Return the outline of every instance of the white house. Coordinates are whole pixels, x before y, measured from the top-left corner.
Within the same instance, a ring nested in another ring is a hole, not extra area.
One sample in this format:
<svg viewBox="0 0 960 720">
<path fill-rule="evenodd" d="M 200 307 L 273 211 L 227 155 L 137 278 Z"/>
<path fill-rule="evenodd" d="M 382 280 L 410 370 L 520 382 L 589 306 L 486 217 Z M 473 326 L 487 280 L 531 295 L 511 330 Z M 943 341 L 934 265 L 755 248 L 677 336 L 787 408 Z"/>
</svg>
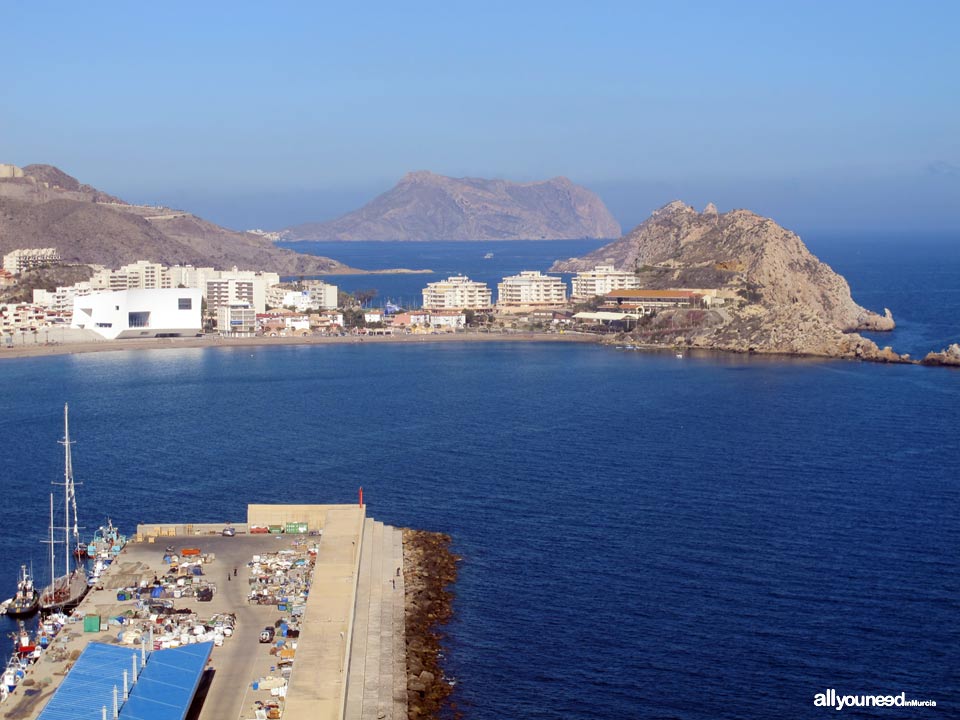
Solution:
<svg viewBox="0 0 960 720">
<path fill-rule="evenodd" d="M 95 293 L 74 298 L 72 327 L 92 330 L 109 339 L 173 336 L 194 336 L 201 332 L 201 290 L 194 288 L 137 289 Z"/>
</svg>

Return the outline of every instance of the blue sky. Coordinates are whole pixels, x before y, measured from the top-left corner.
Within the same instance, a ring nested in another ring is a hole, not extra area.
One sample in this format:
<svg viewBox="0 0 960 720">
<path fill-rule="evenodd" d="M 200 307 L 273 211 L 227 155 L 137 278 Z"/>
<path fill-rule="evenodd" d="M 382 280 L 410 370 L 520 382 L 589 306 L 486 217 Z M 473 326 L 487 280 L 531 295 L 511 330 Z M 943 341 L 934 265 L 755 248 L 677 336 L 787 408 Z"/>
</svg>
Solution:
<svg viewBox="0 0 960 720">
<path fill-rule="evenodd" d="M 652 209 L 673 199 L 754 209 L 800 231 L 960 230 L 960 2 L 807 2 L 447 2 L 398 3 L 4 3 L 0 15 L 7 40 L 0 94 L 0 162 L 55 164 L 79 179 L 131 200 L 160 202 L 186 208 L 233 227 L 275 227 L 336 216 L 385 191 L 409 170 L 529 181 L 563 174 L 599 193 L 626 229 L 643 220 Z"/>
</svg>

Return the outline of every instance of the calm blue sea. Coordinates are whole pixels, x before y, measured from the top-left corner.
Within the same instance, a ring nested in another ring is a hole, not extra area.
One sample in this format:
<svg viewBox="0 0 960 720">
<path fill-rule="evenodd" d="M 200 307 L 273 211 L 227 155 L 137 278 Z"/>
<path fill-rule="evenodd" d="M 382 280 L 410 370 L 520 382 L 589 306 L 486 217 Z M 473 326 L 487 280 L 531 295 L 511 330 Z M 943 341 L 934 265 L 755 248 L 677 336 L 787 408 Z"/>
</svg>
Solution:
<svg viewBox="0 0 960 720">
<path fill-rule="evenodd" d="M 456 679 L 455 702 L 469 719 L 670 718 L 689 720 L 833 717 L 837 711 L 813 707 L 814 695 L 832 687 L 841 693 L 896 694 L 939 702 L 936 710 L 843 711 L 843 717 L 960 717 L 960 372 L 944 369 L 791 359 L 704 355 L 685 358 L 578 345 L 494 344 L 375 345 L 139 351 L 0 361 L 1 484 L 9 511 L 0 533 L 0 585 L 9 596 L 22 560 L 43 572 L 48 483 L 61 477 L 61 404 L 69 400 L 81 515 L 91 528 L 110 516 L 128 531 L 138 522 L 182 519 L 215 522 L 242 517 L 247 502 L 353 502 L 361 484 L 372 515 L 388 523 L 449 532 L 463 558 L 453 621 L 447 629 L 447 673 Z M 960 251 L 944 238 L 806 239 L 816 253 L 849 277 L 856 299 L 872 307 L 889 306 L 903 323 L 893 345 L 917 353 L 960 339 Z M 420 246 L 377 243 L 386 265 L 421 265 Z M 485 263 L 475 244 L 460 245 L 463 271 L 473 274 Z M 523 269 L 545 268 L 553 256 L 521 257 Z M 497 243 L 488 250 L 506 258 L 514 244 Z M 345 253 L 325 252 L 361 265 Z"/>
</svg>

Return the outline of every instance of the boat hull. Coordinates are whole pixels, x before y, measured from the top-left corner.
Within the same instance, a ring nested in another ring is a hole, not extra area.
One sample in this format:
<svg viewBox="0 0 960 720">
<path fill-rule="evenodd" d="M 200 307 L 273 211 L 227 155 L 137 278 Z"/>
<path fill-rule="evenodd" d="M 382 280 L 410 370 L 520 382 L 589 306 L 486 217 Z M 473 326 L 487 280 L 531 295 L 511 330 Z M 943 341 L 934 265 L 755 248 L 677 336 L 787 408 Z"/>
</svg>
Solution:
<svg viewBox="0 0 960 720">
<path fill-rule="evenodd" d="M 27 617 L 36 613 L 39 609 L 39 598 L 35 596 L 31 602 L 18 602 L 16 599 L 7 606 L 6 615 L 13 617 Z"/>
<path fill-rule="evenodd" d="M 68 610 L 77 606 L 82 600 L 89 590 L 86 579 L 85 573 L 76 570 L 71 576 L 58 578 L 53 586 L 49 586 L 42 591 L 40 598 L 40 612 L 51 612 L 57 610 Z"/>
</svg>

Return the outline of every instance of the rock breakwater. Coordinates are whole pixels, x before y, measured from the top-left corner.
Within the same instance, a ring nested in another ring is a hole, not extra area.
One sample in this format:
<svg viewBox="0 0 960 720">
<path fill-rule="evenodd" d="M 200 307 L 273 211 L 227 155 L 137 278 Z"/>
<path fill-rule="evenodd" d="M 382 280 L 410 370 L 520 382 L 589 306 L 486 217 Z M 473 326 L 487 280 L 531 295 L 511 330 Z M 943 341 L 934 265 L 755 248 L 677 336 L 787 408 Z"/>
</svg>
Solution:
<svg viewBox="0 0 960 720">
<path fill-rule="evenodd" d="M 445 677 L 440 663 L 443 635 L 440 628 L 452 618 L 452 602 L 454 594 L 450 587 L 456 580 L 458 557 L 450 551 L 451 537 L 445 534 L 418 530 L 403 529 L 404 564 L 406 657 L 407 669 L 408 717 L 412 720 L 440 717 L 441 710 L 448 708 L 455 718 L 461 716 L 449 702 L 453 686 Z"/>
</svg>

